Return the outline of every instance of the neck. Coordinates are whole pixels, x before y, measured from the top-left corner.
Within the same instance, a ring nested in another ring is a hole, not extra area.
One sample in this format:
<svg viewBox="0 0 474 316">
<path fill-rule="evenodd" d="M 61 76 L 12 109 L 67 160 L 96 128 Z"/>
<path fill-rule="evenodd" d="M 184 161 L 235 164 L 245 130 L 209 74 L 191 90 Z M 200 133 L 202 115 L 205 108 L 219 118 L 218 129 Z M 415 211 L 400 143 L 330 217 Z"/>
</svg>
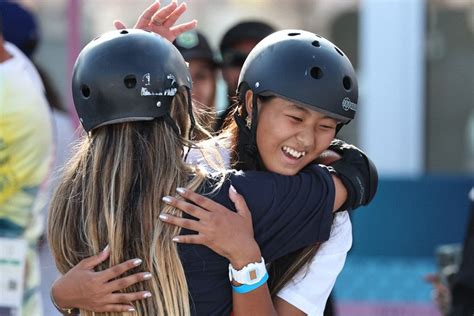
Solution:
<svg viewBox="0 0 474 316">
<path fill-rule="evenodd" d="M 0 63 L 2 63 L 9 59 L 11 59 L 13 56 L 10 54 L 8 52 L 5 48 L 3 40 L 0 39 Z"/>
</svg>

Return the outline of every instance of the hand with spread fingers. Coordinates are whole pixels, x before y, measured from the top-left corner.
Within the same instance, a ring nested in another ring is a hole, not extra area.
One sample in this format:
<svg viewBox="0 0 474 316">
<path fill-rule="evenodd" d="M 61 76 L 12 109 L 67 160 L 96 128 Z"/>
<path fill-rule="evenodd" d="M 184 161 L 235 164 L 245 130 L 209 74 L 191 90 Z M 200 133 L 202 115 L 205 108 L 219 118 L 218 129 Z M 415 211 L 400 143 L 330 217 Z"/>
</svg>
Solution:
<svg viewBox="0 0 474 316">
<path fill-rule="evenodd" d="M 98 255 L 84 259 L 65 274 L 56 280 L 52 286 L 51 293 L 51 298 L 54 304 L 61 309 L 70 309 L 75 308 L 87 310 L 95 312 L 129 312 L 135 310 L 129 302 L 145 299 L 151 296 L 151 292 L 145 291 L 130 293 L 119 293 L 118 291 L 122 290 L 136 283 L 150 279 L 152 275 L 146 272 L 137 273 L 132 275 L 117 279 L 122 274 L 138 266 L 143 262 L 139 259 L 132 259 L 100 272 L 95 272 L 94 268 L 109 257 L 111 251 L 107 248 Z"/>
<path fill-rule="evenodd" d="M 227 258 L 235 268 L 244 266 L 250 262 L 255 262 L 259 260 L 261 256 L 260 249 L 254 238 L 251 214 L 243 197 L 237 192 L 233 186 L 229 187 L 229 197 L 236 207 L 237 212 L 233 212 L 220 204 L 187 189 L 179 188 L 176 191 L 189 202 L 168 196 L 164 197 L 163 201 L 172 206 L 196 218 L 197 220 L 178 217 L 163 213 L 160 215 L 160 219 L 165 222 L 190 230 L 197 232 L 199 234 L 185 235 L 180 235 L 173 238 L 175 242 L 181 243 L 205 245 L 220 255 Z"/>
<path fill-rule="evenodd" d="M 186 3 L 182 3 L 178 5 L 177 1 L 173 1 L 166 6 L 160 9 L 161 5 L 158 0 L 142 12 L 135 25 L 134 28 L 153 32 L 162 36 L 172 42 L 177 38 L 180 34 L 195 28 L 197 25 L 197 21 L 193 20 L 188 22 L 176 25 L 175 24 L 178 19 L 186 10 Z M 125 24 L 119 20 L 114 20 L 114 26 L 118 29 L 122 29 L 126 28 Z"/>
</svg>

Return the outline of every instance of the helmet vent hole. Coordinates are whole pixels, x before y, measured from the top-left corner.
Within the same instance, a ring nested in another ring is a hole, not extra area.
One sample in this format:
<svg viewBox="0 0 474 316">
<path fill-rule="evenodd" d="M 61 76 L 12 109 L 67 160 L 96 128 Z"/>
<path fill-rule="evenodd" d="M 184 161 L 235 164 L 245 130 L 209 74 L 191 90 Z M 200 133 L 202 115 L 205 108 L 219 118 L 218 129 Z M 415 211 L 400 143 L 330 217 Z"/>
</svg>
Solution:
<svg viewBox="0 0 474 316">
<path fill-rule="evenodd" d="M 352 82 L 350 78 L 351 77 L 345 76 L 344 75 L 343 81 L 343 85 L 346 90 L 351 90 L 352 86 Z"/>
<path fill-rule="evenodd" d="M 129 89 L 135 88 L 137 81 L 134 75 L 129 75 L 124 78 L 124 85 Z"/>
<path fill-rule="evenodd" d="M 88 98 L 90 97 L 90 89 L 87 85 L 83 84 L 81 87 L 81 93 L 83 97 L 87 99 Z"/>
<path fill-rule="evenodd" d="M 322 38 L 319 34 L 315 34 L 317 37 Z"/>
<path fill-rule="evenodd" d="M 293 33 L 289 33 L 288 36 L 296 36 L 302 34 L 297 32 L 291 32 Z"/>
<path fill-rule="evenodd" d="M 310 71 L 310 75 L 315 79 L 319 79 L 323 77 L 323 70 L 322 72 L 321 68 L 317 67 L 312 67 Z"/>
<path fill-rule="evenodd" d="M 128 31 L 127 30 L 123 30 L 119 33 L 122 34 L 128 34 Z"/>
<path fill-rule="evenodd" d="M 316 47 L 320 47 L 320 42 L 316 40 L 312 42 L 312 45 Z"/>
<path fill-rule="evenodd" d="M 341 50 L 336 47 L 334 47 L 337 52 L 342 56 L 344 56 L 344 55 Z"/>
</svg>

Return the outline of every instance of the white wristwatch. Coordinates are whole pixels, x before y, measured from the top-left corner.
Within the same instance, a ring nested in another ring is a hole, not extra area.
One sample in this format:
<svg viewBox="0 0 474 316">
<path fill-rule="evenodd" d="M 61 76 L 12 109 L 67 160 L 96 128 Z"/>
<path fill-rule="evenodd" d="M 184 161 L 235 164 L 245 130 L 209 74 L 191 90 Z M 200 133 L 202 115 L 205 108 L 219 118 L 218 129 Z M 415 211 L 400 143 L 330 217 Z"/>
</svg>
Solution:
<svg viewBox="0 0 474 316">
<path fill-rule="evenodd" d="M 229 266 L 229 278 L 231 282 L 234 281 L 244 285 L 252 285 L 260 282 L 267 272 L 263 256 L 260 261 L 261 262 L 250 263 L 245 266 L 240 270 L 234 269 L 230 263 Z"/>
</svg>

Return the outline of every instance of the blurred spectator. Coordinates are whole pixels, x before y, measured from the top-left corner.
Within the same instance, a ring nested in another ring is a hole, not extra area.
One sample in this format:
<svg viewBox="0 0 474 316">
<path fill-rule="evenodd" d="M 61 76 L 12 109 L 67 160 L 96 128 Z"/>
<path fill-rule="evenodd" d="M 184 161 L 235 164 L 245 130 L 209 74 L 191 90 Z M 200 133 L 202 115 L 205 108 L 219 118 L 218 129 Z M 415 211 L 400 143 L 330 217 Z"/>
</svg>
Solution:
<svg viewBox="0 0 474 316">
<path fill-rule="evenodd" d="M 33 13 L 17 3 L 5 1 L 0 1 L 0 11 L 3 16 L 3 25 L 5 39 L 16 46 L 6 43 L 11 50 L 17 52 L 16 56 L 26 59 L 24 55 L 18 52 L 18 47 L 30 60 L 24 62 L 30 77 L 45 95 L 51 111 L 54 140 L 54 155 L 50 169 L 50 173 L 44 185 L 44 193 L 37 200 L 36 207 L 39 211 L 37 213 L 38 220 L 41 224 L 37 234 L 44 234 L 43 226 L 46 220 L 46 213 L 49 206 L 49 201 L 56 186 L 57 175 L 70 154 L 71 144 L 74 139 L 74 130 L 69 115 L 62 102 L 52 82 L 47 74 L 39 65 L 34 63 L 33 56 L 40 41 L 40 32 L 36 18 Z M 45 316 L 57 314 L 49 299 L 49 289 L 52 283 L 58 275 L 57 270 L 51 256 L 47 243 L 43 242 L 45 239 L 40 239 L 39 246 L 41 285 L 41 291 Z"/>
<path fill-rule="evenodd" d="M 222 72 L 223 78 L 227 85 L 227 91 L 229 100 L 227 108 L 219 116 L 216 122 L 215 131 L 218 132 L 222 129 L 224 121 L 228 114 L 233 108 L 233 102 L 232 100 L 236 93 L 239 75 L 244 62 L 249 53 L 256 45 L 260 41 L 267 36 L 276 31 L 276 29 L 266 23 L 258 21 L 245 21 L 237 24 L 228 30 L 224 35 L 220 43 L 220 52 L 222 56 Z"/>
<path fill-rule="evenodd" d="M 11 304 L 13 300 L 6 302 L 9 294 L 20 295 L 18 308 L 22 307 L 22 315 L 42 315 L 41 300 L 39 290 L 39 268 L 36 244 L 43 230 L 43 224 L 40 212 L 40 201 L 49 167 L 52 150 L 52 132 L 51 119 L 48 104 L 44 95 L 42 83 L 34 67 L 23 53 L 13 45 L 3 41 L 3 31 L 11 28 L 5 24 L 0 30 L 0 235 L 2 239 L 0 243 L 2 259 L 7 259 L 10 254 L 5 248 L 12 244 L 17 245 L 26 244 L 26 250 L 20 254 L 20 266 L 25 265 L 24 280 L 22 276 L 3 273 L 1 285 L 10 284 L 8 288 L 0 288 L 0 297 L 4 305 L 2 311 L 9 315 L 13 313 Z M 12 18 L 9 5 L 16 6 L 8 2 L 0 2 L 0 18 L 5 17 Z M 18 280 L 22 280 L 24 285 L 19 287 L 21 292 L 14 285 Z"/>
<path fill-rule="evenodd" d="M 470 205 L 470 219 L 468 223 L 467 229 L 462 251 L 462 260 L 458 272 L 450 277 L 447 282 L 443 282 L 441 277 L 433 275 L 428 276 L 426 280 L 433 284 L 433 298 L 443 315 L 455 316 L 474 315 L 474 186 L 469 193 Z"/>
<path fill-rule="evenodd" d="M 39 33 L 38 24 L 34 15 L 19 4 L 14 2 L 1 0 L 0 3 L 0 10 L 2 14 L 3 23 L 4 27 L 3 36 L 5 40 L 17 46 L 26 56 L 30 57 L 36 49 L 39 41 Z"/>
<path fill-rule="evenodd" d="M 193 83 L 193 99 L 196 100 L 194 109 L 196 116 L 200 121 L 200 123 L 210 131 L 213 129 L 216 109 L 215 106 L 216 86 L 218 67 L 213 51 L 204 35 L 194 30 L 179 35 L 173 43 L 178 49 L 188 63 Z M 206 135 L 197 135 L 200 140 Z"/>
</svg>

